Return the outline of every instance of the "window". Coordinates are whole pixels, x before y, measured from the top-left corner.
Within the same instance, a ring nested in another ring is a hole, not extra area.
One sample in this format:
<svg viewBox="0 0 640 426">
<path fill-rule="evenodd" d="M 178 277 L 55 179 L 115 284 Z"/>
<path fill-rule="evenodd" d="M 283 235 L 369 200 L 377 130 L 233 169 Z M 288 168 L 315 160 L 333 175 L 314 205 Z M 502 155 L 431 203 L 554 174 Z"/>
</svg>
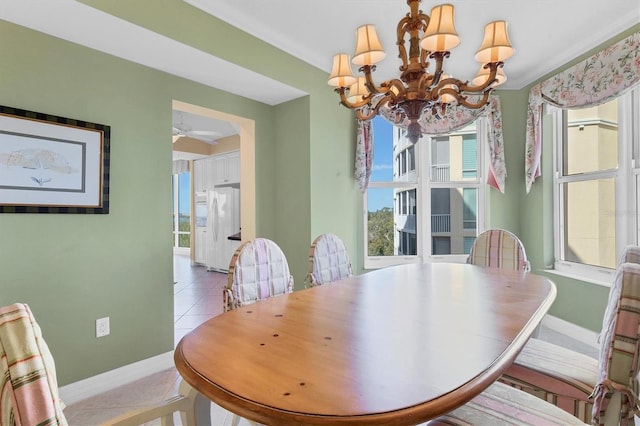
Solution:
<svg viewBox="0 0 640 426">
<path fill-rule="evenodd" d="M 374 135 L 374 153 L 373 168 L 368 190 L 365 195 L 365 242 L 366 246 L 365 268 L 376 268 L 396 264 L 427 261 L 443 257 L 450 261 L 463 261 L 468 254 L 482 221 L 479 215 L 484 209 L 483 147 L 477 135 L 483 133 L 477 131 L 475 123 L 449 135 L 425 136 L 415 145 L 410 143 L 403 130 L 393 126 L 380 117 L 375 117 L 373 121 Z"/>
<path fill-rule="evenodd" d="M 640 116 L 639 90 L 636 90 L 594 108 L 558 110 L 554 112 L 555 156 L 554 207 L 556 233 L 555 269 L 586 278 L 600 277 L 610 282 L 615 271 L 618 255 L 624 246 L 638 243 L 638 204 L 640 165 L 638 159 Z"/>
<path fill-rule="evenodd" d="M 173 202 L 173 235 L 174 247 L 179 248 L 190 248 L 190 230 L 191 208 L 190 183 L 190 172 L 173 174 L 172 184 Z"/>
<path fill-rule="evenodd" d="M 476 135 L 475 134 L 471 135 L 463 135 L 463 141 L 462 139 L 463 147 L 463 154 L 462 159 L 463 163 L 462 174 L 463 178 L 475 178 L 477 173 L 477 150 Z"/>
</svg>

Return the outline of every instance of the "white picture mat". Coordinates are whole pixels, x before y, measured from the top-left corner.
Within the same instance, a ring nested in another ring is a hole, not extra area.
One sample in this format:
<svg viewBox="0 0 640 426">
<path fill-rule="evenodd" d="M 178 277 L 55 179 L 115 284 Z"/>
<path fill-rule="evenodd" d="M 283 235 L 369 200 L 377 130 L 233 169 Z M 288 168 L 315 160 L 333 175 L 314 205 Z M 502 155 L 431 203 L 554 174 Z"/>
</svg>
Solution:
<svg viewBox="0 0 640 426">
<path fill-rule="evenodd" d="M 0 114 L 0 204 L 11 205 L 100 207 L 102 202 L 102 165 L 103 133 L 97 130 L 40 121 Z"/>
</svg>

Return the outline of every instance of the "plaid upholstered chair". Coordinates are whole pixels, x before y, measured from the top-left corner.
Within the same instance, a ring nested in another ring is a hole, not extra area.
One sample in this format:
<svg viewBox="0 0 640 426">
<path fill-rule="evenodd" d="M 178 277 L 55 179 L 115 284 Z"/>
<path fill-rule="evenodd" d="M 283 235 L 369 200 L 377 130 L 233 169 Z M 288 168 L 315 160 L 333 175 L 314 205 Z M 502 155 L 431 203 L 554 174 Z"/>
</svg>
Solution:
<svg viewBox="0 0 640 426">
<path fill-rule="evenodd" d="M 523 244 L 516 235 L 508 231 L 500 229 L 492 229 L 483 232 L 477 236 L 473 244 L 468 258 L 467 263 L 485 267 L 496 267 L 529 271 L 530 267 Z"/>
<path fill-rule="evenodd" d="M 352 268 L 349 255 L 343 242 L 336 234 L 326 233 L 318 236 L 311 245 L 309 255 L 309 271 L 307 275 L 307 284 L 310 286 L 315 286 L 332 282 L 348 277 L 352 275 Z"/>
<path fill-rule="evenodd" d="M 502 383 L 497 382 L 489 386 L 486 390 L 466 404 L 436 419 L 429 421 L 424 424 L 430 426 L 588 426 L 587 424 L 558 407 L 527 393 Z"/>
<path fill-rule="evenodd" d="M 223 291 L 224 312 L 234 309 L 271 297 L 292 292 L 294 282 L 285 255 L 277 244 L 269 239 L 258 238 L 244 243 L 235 251 L 230 261 L 227 286 Z M 233 414 L 232 421 L 232 426 L 238 426 L 240 419 L 239 415 Z M 249 421 L 253 425 L 257 425 L 257 423 Z"/>
<path fill-rule="evenodd" d="M 54 361 L 37 323 L 28 305 L 19 303 L 0 308 L 0 390 L 0 425 L 68 425 L 63 411 L 64 405 L 59 397 Z M 161 403 L 126 413 L 105 423 L 105 425 L 137 425 L 146 423 L 156 419 L 161 419 L 163 424 L 173 425 L 173 412 L 180 412 L 183 425 L 196 425 L 195 398 L 198 393 L 185 382 L 181 382 L 179 395 Z"/>
<path fill-rule="evenodd" d="M 640 314 L 637 307 L 640 299 L 640 267 L 637 263 L 640 259 L 640 247 L 630 246 L 624 250 L 614 283 L 611 288 L 600 337 L 601 346 L 599 360 L 538 339 L 532 338 L 500 380 L 553 403 L 586 422 L 597 424 L 609 424 L 603 414 L 608 405 L 607 417 L 614 417 L 613 424 L 633 424 L 633 415 L 637 402 L 634 395 L 638 395 L 638 328 L 640 324 Z M 611 399 L 619 408 L 611 407 Z"/>
<path fill-rule="evenodd" d="M 270 297 L 292 292 L 294 282 L 285 255 L 277 244 L 269 239 L 257 238 L 243 243 L 235 252 L 230 261 L 227 286 L 223 290 L 223 300 L 225 312 L 238 307 L 247 305 Z"/>
</svg>

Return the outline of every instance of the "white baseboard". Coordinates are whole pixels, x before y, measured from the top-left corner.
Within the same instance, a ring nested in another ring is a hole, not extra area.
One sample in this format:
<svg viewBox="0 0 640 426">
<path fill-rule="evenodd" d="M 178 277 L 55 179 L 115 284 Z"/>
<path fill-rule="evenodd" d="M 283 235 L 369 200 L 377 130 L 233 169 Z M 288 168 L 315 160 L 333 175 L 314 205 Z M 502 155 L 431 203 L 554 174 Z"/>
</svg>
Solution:
<svg viewBox="0 0 640 426">
<path fill-rule="evenodd" d="M 595 348 L 599 348 L 598 337 L 599 333 L 593 331 L 579 326 L 575 324 L 547 314 L 543 319 L 542 324 L 552 330 L 566 335 L 580 342 L 591 346 Z"/>
<path fill-rule="evenodd" d="M 82 400 L 86 399 L 147 376 L 175 366 L 174 365 L 173 357 L 175 352 L 171 351 L 165 353 L 94 376 L 64 386 L 59 389 L 60 397 L 66 405 L 71 405 Z"/>
</svg>

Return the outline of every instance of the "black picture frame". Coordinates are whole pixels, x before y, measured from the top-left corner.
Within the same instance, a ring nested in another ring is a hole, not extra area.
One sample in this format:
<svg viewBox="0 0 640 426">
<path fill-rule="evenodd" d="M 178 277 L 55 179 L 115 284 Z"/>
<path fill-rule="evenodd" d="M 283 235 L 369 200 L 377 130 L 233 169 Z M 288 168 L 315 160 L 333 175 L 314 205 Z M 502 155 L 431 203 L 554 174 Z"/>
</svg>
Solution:
<svg viewBox="0 0 640 426">
<path fill-rule="evenodd" d="M 110 126 L 90 122 L 0 105 L 0 213 L 109 214 L 110 167 Z"/>
</svg>

